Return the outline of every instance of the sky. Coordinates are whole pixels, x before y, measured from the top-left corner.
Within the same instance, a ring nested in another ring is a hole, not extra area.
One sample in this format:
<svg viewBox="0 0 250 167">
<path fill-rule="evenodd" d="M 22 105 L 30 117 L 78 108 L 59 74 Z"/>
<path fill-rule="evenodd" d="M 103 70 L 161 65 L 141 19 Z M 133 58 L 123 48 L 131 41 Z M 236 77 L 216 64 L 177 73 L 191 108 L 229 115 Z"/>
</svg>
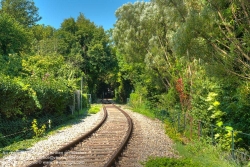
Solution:
<svg viewBox="0 0 250 167">
<path fill-rule="evenodd" d="M 35 2 L 35 6 L 39 8 L 39 15 L 43 18 L 37 23 L 40 24 L 49 25 L 57 29 L 61 27 L 60 26 L 64 19 L 66 19 L 72 17 L 76 19 L 79 15 L 81 13 L 83 13 L 86 18 L 93 22 L 98 26 L 102 26 L 105 30 L 112 28 L 116 21 L 115 12 L 116 10 L 124 4 L 131 2 L 132 3 L 133 3 L 139 0 L 32 0 Z"/>
</svg>

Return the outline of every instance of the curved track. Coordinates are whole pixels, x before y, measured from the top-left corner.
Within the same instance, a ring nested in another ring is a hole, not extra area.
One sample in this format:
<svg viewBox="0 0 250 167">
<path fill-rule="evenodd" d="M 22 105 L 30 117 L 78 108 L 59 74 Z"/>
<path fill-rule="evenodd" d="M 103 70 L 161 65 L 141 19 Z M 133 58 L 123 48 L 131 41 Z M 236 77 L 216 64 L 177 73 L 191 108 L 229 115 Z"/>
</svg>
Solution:
<svg viewBox="0 0 250 167">
<path fill-rule="evenodd" d="M 37 162 L 28 166 L 29 167 L 39 167 L 43 166 L 52 167 L 58 167 L 56 166 L 65 167 L 69 166 L 80 167 L 108 167 L 113 165 L 118 157 L 126 146 L 129 139 L 132 133 L 133 125 L 131 118 L 124 111 L 112 104 L 103 104 L 104 117 L 100 123 L 90 131 L 86 134 L 80 137 L 76 140 L 72 142 L 58 150 L 54 153 L 47 156 L 47 157 L 37 161 Z"/>
</svg>

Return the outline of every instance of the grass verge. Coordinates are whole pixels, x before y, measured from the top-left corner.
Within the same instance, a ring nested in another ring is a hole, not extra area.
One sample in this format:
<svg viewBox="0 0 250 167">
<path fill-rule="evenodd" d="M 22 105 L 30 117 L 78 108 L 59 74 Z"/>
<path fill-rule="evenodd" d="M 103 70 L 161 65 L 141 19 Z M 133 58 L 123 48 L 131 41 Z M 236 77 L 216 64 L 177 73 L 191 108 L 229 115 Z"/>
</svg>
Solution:
<svg viewBox="0 0 250 167">
<path fill-rule="evenodd" d="M 94 114 L 98 113 L 101 109 L 102 105 L 100 104 L 94 104 L 90 106 L 92 107 L 90 109 L 89 107 L 88 114 Z"/>
<path fill-rule="evenodd" d="M 147 161 L 148 162 L 143 163 L 144 167 L 201 167 L 200 165 L 195 162 L 191 159 L 184 158 L 178 159 L 171 158 L 165 157 L 149 157 Z"/>
<path fill-rule="evenodd" d="M 185 145 L 183 143 L 177 142 L 176 141 L 175 148 L 179 153 L 180 156 L 183 157 L 190 159 L 198 164 L 202 167 L 219 167 L 217 166 L 224 167 L 237 167 L 238 165 L 229 158 L 231 156 L 230 155 L 223 151 L 220 146 L 214 146 L 204 140 L 197 141 L 199 140 L 193 141 Z"/>
</svg>

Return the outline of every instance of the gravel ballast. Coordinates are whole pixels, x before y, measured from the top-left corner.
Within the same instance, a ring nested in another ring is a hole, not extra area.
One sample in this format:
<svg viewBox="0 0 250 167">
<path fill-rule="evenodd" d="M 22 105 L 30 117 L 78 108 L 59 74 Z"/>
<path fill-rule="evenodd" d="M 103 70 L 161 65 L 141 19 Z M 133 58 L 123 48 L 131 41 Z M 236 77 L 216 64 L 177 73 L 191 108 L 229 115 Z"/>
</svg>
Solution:
<svg viewBox="0 0 250 167">
<path fill-rule="evenodd" d="M 116 166 L 123 167 L 139 167 L 144 166 L 140 163 L 145 161 L 150 157 L 178 157 L 175 153 L 175 151 L 172 146 L 173 146 L 173 142 L 165 133 L 164 124 L 160 121 L 156 119 L 151 119 L 145 116 L 127 109 L 125 108 L 127 107 L 122 107 L 123 110 L 127 112 L 132 119 L 133 120 L 134 128 L 133 132 L 132 137 L 129 142 L 129 144 L 123 153 L 121 157 L 117 163 Z"/>
<path fill-rule="evenodd" d="M 145 161 L 149 156 L 172 157 L 176 157 L 175 152 L 173 148 L 173 143 L 169 137 L 165 134 L 164 125 L 162 122 L 156 119 L 151 119 L 130 110 L 122 107 L 125 111 L 129 114 L 133 121 L 134 127 L 133 133 L 128 145 L 123 153 L 116 166 L 122 166 L 127 167 L 131 166 L 142 167 L 141 162 Z M 69 142 L 87 132 L 98 123 L 100 122 L 103 116 L 103 111 L 85 118 L 79 123 L 60 131 L 50 136 L 48 136 L 46 140 L 40 141 L 30 148 L 25 151 L 19 151 L 4 157 L 5 158 L 0 159 L 0 167 L 22 167 L 34 162 L 38 159 L 40 159 L 49 154 L 54 152 Z"/>
<path fill-rule="evenodd" d="M 21 151 L 15 152 L 3 157 L 0 161 L 0 166 L 3 167 L 24 167 L 32 163 L 34 163 L 39 159 L 43 158 L 52 153 L 56 152 L 56 150 L 57 150 L 71 141 L 86 133 L 90 130 L 96 125 L 100 122 L 103 116 L 103 112 L 99 112 L 96 114 L 94 114 L 86 117 L 81 120 L 80 123 L 75 124 L 70 127 L 66 128 L 62 130 L 58 130 L 55 134 L 48 136 L 47 139 L 38 142 L 32 147 L 24 151 Z"/>
</svg>

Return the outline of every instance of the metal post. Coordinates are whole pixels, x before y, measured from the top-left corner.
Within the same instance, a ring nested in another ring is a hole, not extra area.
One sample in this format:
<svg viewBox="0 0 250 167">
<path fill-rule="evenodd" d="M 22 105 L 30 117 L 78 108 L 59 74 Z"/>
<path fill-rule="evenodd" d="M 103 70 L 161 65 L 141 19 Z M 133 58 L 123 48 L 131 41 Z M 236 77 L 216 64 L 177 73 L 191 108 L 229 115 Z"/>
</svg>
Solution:
<svg viewBox="0 0 250 167">
<path fill-rule="evenodd" d="M 232 129 L 232 158 L 235 159 L 234 150 L 234 131 Z"/>
<path fill-rule="evenodd" d="M 193 121 L 192 117 L 190 117 L 190 139 L 192 139 L 192 125 Z"/>
<path fill-rule="evenodd" d="M 202 121 L 200 121 L 200 135 L 202 138 Z"/>
<path fill-rule="evenodd" d="M 49 130 L 51 127 L 51 120 L 50 119 L 48 120 Z"/>
<path fill-rule="evenodd" d="M 212 144 L 213 146 L 214 144 L 214 132 L 213 125 L 211 125 L 212 130 L 211 128 L 212 131 L 211 132 Z"/>
<path fill-rule="evenodd" d="M 73 103 L 72 116 L 75 110 L 75 97 L 76 95 L 74 91 L 73 98 Z"/>
<path fill-rule="evenodd" d="M 178 127 L 177 128 L 179 129 L 177 129 L 179 133 L 180 129 L 180 113 L 178 113 Z"/>
<path fill-rule="evenodd" d="M 184 132 L 186 128 L 186 112 L 184 115 Z"/>
<path fill-rule="evenodd" d="M 82 87 L 83 81 L 83 77 L 81 77 L 81 86 L 80 99 L 80 110 L 82 110 L 82 89 L 83 85 Z"/>
<path fill-rule="evenodd" d="M 200 141 L 200 119 L 198 122 L 198 138 Z"/>
</svg>

